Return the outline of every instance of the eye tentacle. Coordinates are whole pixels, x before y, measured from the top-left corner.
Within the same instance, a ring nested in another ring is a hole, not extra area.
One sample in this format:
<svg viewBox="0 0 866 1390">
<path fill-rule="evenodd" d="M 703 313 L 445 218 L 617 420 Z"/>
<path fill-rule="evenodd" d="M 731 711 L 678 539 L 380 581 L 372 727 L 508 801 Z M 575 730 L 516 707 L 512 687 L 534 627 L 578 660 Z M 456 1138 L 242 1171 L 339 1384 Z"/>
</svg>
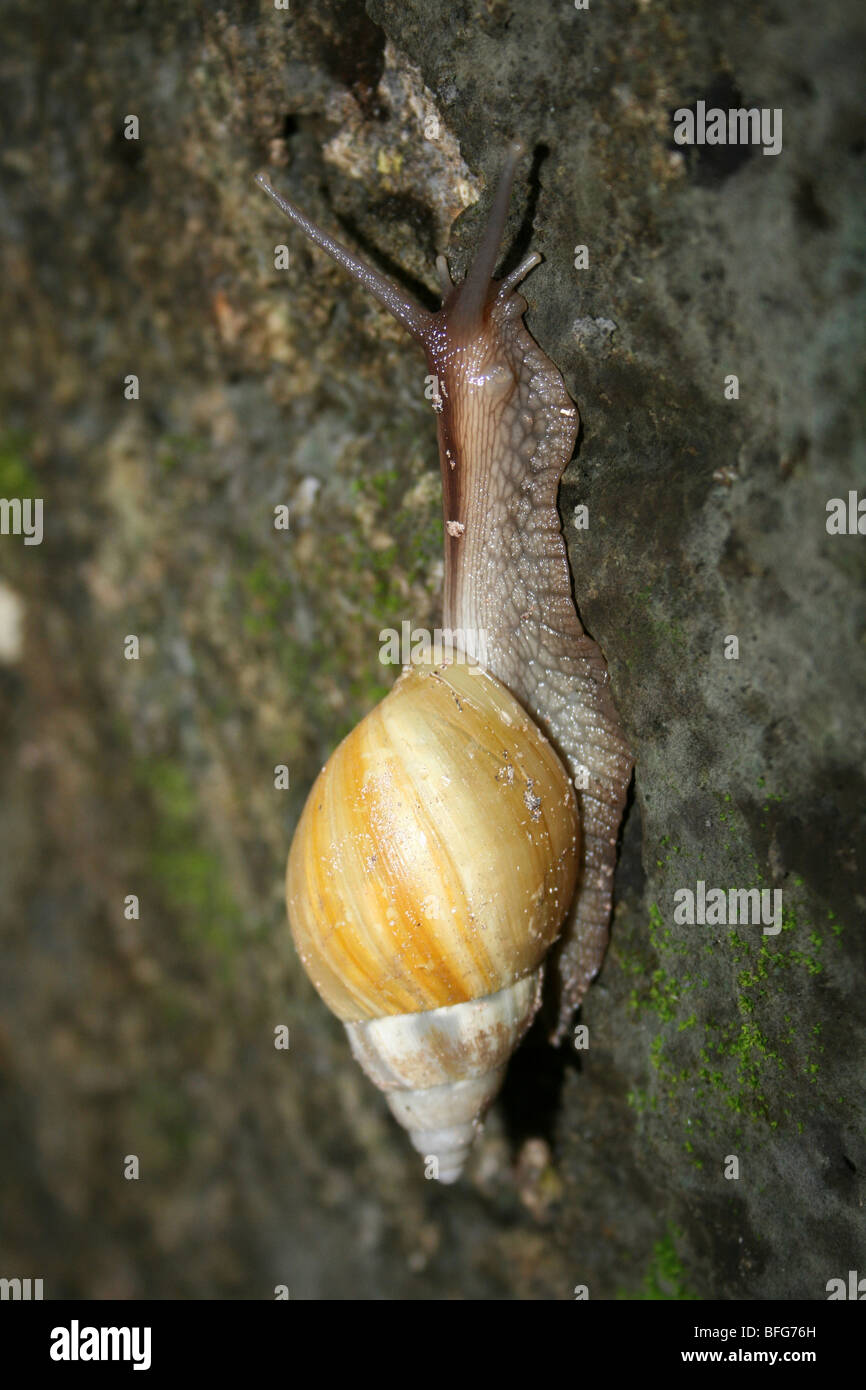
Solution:
<svg viewBox="0 0 866 1390">
<path fill-rule="evenodd" d="M 460 336 L 468 337 L 480 327 L 483 312 L 498 257 L 511 197 L 512 186 L 517 165 L 524 152 L 523 147 L 518 141 L 509 145 L 482 239 L 469 270 L 457 293 L 451 312 L 451 320 L 455 330 Z"/>
<path fill-rule="evenodd" d="M 380 273 L 321 228 L 273 188 L 263 174 L 258 174 L 255 181 L 268 195 L 279 209 L 299 227 L 307 237 L 328 254 L 376 297 L 382 305 L 418 339 L 425 342 L 432 317 L 418 302 L 387 277 Z"/>
<path fill-rule="evenodd" d="M 453 290 L 454 286 L 446 258 L 442 253 L 436 257 L 436 267 L 443 298 L 449 294 Z"/>
<path fill-rule="evenodd" d="M 527 255 L 514 270 L 499 283 L 497 295 L 497 299 L 503 299 L 528 275 L 533 268 L 542 262 L 543 258 L 537 251 Z"/>
</svg>

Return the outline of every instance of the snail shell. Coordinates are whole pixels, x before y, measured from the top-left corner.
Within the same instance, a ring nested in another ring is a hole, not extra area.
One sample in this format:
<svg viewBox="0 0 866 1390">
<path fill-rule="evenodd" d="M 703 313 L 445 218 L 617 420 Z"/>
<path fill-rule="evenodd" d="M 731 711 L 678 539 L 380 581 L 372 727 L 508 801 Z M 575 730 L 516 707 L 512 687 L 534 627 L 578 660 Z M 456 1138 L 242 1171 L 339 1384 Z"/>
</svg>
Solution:
<svg viewBox="0 0 866 1390">
<path fill-rule="evenodd" d="M 405 670 L 389 693 L 342 742 L 318 776 L 300 819 L 287 862 L 287 903 L 295 946 L 318 992 L 345 1024 L 353 1052 L 421 1153 L 436 1160 L 435 1175 L 445 1183 L 458 1178 L 481 1117 L 502 1084 L 507 1061 L 539 1007 L 543 956 L 558 935 L 574 892 L 579 862 L 579 820 L 573 787 L 555 750 L 503 684 L 477 667 L 441 661 Z"/>
</svg>

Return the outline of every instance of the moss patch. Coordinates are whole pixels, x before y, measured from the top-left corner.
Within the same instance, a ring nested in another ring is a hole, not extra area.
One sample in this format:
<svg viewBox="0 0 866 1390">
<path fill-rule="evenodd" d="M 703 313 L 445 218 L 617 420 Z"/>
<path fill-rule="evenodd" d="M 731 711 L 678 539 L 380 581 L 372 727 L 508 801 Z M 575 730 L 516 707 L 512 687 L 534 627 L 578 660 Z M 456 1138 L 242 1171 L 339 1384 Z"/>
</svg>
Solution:
<svg viewBox="0 0 866 1390">
<path fill-rule="evenodd" d="M 638 1292 L 618 1290 L 616 1298 L 632 1300 L 686 1301 L 696 1300 L 699 1296 L 688 1287 L 685 1272 L 676 1249 L 676 1242 L 682 1238 L 680 1232 L 671 1226 L 663 1238 L 655 1243 L 649 1263 Z"/>
<path fill-rule="evenodd" d="M 200 822 L 196 792 L 185 769 L 171 760 L 161 759 L 141 765 L 137 770 L 137 782 L 151 796 L 156 813 L 154 820 L 154 839 L 147 856 L 147 865 L 166 906 L 178 914 L 184 939 L 193 947 L 201 947 L 218 959 L 223 968 L 229 965 L 248 936 L 244 931 L 241 912 L 234 900 L 220 858 L 206 843 Z"/>
<path fill-rule="evenodd" d="M 8 499 L 30 497 L 41 495 L 40 486 L 25 456 L 29 442 L 28 437 L 22 431 L 11 431 L 0 437 L 0 496 Z"/>
<path fill-rule="evenodd" d="M 824 949 L 842 930 L 832 910 L 825 910 L 825 925 L 803 924 L 807 911 L 803 880 L 796 877 L 785 895 L 779 934 L 765 937 L 759 926 L 669 926 L 657 902 L 651 905 L 647 931 L 652 959 L 642 952 L 620 951 L 621 968 L 633 982 L 627 1003 L 634 1018 L 656 1025 L 649 1042 L 650 1084 L 632 1089 L 628 1103 L 641 1115 L 652 1112 L 677 1115 L 683 1128 L 682 1149 L 696 1168 L 718 1161 L 719 1142 L 758 1143 L 766 1128 L 804 1130 L 803 1086 L 817 1089 L 824 1049 L 822 1020 L 810 1018 L 804 1024 L 797 1000 L 810 997 L 813 979 L 825 972 Z M 666 866 L 669 856 L 661 852 L 656 864 Z M 756 870 L 752 882 L 761 882 Z"/>
</svg>

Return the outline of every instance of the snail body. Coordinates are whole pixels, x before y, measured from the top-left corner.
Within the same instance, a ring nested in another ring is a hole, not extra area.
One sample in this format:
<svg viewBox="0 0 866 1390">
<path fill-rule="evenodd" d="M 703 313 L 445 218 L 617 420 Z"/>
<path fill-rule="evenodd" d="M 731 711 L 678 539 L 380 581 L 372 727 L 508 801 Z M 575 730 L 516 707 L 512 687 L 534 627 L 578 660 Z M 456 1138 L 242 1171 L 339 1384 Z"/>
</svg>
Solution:
<svg viewBox="0 0 866 1390">
<path fill-rule="evenodd" d="M 573 450 L 579 419 L 559 373 L 524 327 L 525 300 L 514 289 L 541 258 L 533 253 L 500 282 L 493 281 L 520 146 L 510 148 L 480 245 L 465 279 L 455 287 L 443 256 L 436 261 L 445 299 L 434 314 L 317 227 L 259 176 L 258 181 L 283 212 L 375 295 L 424 347 L 434 379 L 445 529 L 444 626 L 458 637 L 461 660 L 410 669 L 334 753 L 310 793 L 290 850 L 287 878 L 289 921 L 301 959 L 321 995 L 346 1025 L 352 1050 L 423 1154 L 436 1157 L 440 1181 L 457 1178 L 478 1122 L 501 1084 L 507 1060 L 540 1005 L 543 958 L 558 935 L 558 1041 L 602 960 L 607 941 L 617 836 L 633 764 L 612 698 L 605 659 L 578 619 L 556 505 L 559 480 Z"/>
</svg>

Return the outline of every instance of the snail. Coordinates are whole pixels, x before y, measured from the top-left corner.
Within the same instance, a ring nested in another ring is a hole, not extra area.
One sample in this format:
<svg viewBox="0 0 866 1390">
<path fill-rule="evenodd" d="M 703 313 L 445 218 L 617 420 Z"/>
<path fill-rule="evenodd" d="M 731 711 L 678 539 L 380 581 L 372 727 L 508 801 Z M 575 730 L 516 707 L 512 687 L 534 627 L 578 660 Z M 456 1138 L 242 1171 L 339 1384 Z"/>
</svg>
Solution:
<svg viewBox="0 0 866 1390">
<path fill-rule="evenodd" d="M 258 175 L 256 180 L 282 211 L 372 293 L 423 345 L 434 380 L 445 524 L 443 624 L 459 648 L 405 669 L 389 692 L 336 749 L 314 783 L 293 838 L 287 865 L 287 907 L 295 947 L 318 992 L 345 1025 L 352 1052 L 442 1183 L 459 1177 L 484 1113 L 501 1085 L 509 1057 L 539 1009 L 545 956 L 558 937 L 559 1016 L 552 1039 L 559 1041 L 604 955 L 608 934 L 617 838 L 633 764 L 612 697 L 605 659 L 578 619 L 556 504 L 559 479 L 573 451 L 579 419 L 561 376 L 522 324 L 527 303 L 514 289 L 542 258 L 534 252 L 499 282 L 492 280 L 522 146 L 510 146 L 479 247 L 463 281 L 454 286 L 444 255 L 436 258 L 444 304 L 433 313 L 316 226 Z"/>
</svg>

